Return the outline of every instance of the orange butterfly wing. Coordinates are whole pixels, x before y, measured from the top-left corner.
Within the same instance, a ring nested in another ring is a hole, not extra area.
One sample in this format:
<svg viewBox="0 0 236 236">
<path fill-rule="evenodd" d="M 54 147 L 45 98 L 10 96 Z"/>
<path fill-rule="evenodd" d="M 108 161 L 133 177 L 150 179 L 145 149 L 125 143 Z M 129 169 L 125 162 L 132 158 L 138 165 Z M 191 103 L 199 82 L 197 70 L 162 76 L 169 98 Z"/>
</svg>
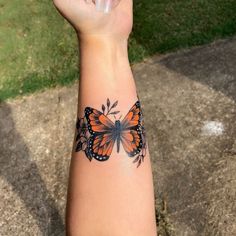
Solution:
<svg viewBox="0 0 236 236">
<path fill-rule="evenodd" d="M 143 138 L 144 137 L 142 134 L 143 131 L 141 123 L 141 119 L 142 115 L 139 101 L 137 101 L 129 111 L 121 123 L 122 127 L 121 137 L 121 141 L 124 148 L 124 149 L 128 155 L 128 156 L 132 157 L 136 155 L 141 151 L 145 141 Z"/>
<path fill-rule="evenodd" d="M 88 142 L 88 152 L 87 154 L 91 157 L 89 158 L 94 158 L 100 161 L 104 161 L 108 159 L 109 159 L 110 156 L 115 142 L 116 141 L 113 135 L 114 125 L 114 123 L 106 116 L 101 112 L 95 109 L 88 107 L 86 108 L 85 109 L 85 114 L 88 124 L 88 129 L 91 135 Z"/>
</svg>

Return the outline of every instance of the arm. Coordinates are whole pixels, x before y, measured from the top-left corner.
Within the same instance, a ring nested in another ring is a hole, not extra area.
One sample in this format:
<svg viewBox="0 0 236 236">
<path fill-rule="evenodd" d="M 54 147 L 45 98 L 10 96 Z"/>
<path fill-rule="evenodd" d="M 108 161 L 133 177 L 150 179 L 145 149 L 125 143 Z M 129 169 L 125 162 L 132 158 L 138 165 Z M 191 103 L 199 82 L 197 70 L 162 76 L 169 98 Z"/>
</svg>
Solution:
<svg viewBox="0 0 236 236">
<path fill-rule="evenodd" d="M 156 236 L 155 214 L 151 168 L 149 154 L 147 148 L 143 163 L 140 158 L 144 148 L 144 134 L 142 130 L 138 135 L 138 127 L 142 125 L 141 115 L 136 107 L 137 114 L 132 110 L 133 117 L 126 115 L 137 101 L 136 89 L 128 59 L 127 48 L 127 40 L 132 27 L 132 0 L 122 0 L 118 7 L 109 14 L 105 14 L 96 12 L 93 4 L 87 4 L 82 0 L 55 0 L 55 4 L 59 10 L 70 22 L 78 33 L 80 49 L 80 78 L 79 87 L 78 120 L 84 117 L 85 123 L 84 130 L 78 127 L 77 140 L 75 140 L 71 162 L 66 219 L 67 223 L 67 235 L 82 236 Z M 112 111 L 119 111 L 119 113 L 112 115 L 107 114 L 107 105 L 111 107 L 115 100 L 119 102 Z M 87 141 L 81 145 L 84 139 L 80 137 L 82 132 L 86 133 Z M 93 108 L 100 113 L 93 115 Z M 101 155 L 106 161 L 98 161 Z M 139 158 L 142 163 L 137 169 Z M 117 119 L 120 126 L 114 125 Z M 103 111 L 102 104 L 105 104 L 105 111 Z M 106 104 L 109 97 L 110 104 Z M 136 149 L 137 155 L 133 154 Z M 124 119 L 128 119 L 125 124 Z M 88 149 L 90 143 L 92 147 Z M 130 127 L 126 126 L 129 122 Z M 135 164 L 134 159 L 138 160 Z"/>
</svg>

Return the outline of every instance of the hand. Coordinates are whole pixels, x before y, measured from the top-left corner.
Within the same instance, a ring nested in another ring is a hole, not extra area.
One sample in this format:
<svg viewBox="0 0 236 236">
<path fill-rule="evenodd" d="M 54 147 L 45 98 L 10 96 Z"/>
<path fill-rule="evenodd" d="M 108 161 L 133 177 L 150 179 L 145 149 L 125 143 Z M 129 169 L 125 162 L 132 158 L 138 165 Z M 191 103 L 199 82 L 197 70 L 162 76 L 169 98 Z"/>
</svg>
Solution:
<svg viewBox="0 0 236 236">
<path fill-rule="evenodd" d="M 61 14 L 68 20 L 78 33 L 79 37 L 98 36 L 104 38 L 110 37 L 116 39 L 128 39 L 130 33 L 132 29 L 133 17 L 133 11 L 132 4 L 133 4 L 132 0 L 121 0 L 119 4 L 108 14 L 101 12 L 96 11 L 95 3 L 91 0 L 87 1 L 85 0 L 54 0 L 54 4 Z"/>
</svg>

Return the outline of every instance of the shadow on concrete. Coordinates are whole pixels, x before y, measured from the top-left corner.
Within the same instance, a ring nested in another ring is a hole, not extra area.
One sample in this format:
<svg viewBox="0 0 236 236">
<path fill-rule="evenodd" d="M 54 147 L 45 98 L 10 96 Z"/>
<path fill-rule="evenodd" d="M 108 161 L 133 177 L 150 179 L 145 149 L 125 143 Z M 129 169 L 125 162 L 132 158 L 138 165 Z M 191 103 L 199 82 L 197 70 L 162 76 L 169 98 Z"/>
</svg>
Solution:
<svg viewBox="0 0 236 236">
<path fill-rule="evenodd" d="M 1 103 L 0 106 L 0 164 L 0 176 L 4 178 L 11 186 L 13 191 L 17 194 L 26 207 L 29 213 L 33 216 L 37 223 L 42 235 L 64 235 L 64 224 L 54 201 L 50 195 L 37 167 L 36 163 L 30 159 L 29 149 L 27 147 L 23 139 L 16 129 L 11 114 L 11 108 L 5 103 Z"/>
<path fill-rule="evenodd" d="M 183 51 L 177 52 L 179 53 L 170 54 L 158 62 L 163 65 L 170 70 L 174 71 L 178 73 L 186 76 L 190 79 L 195 80 L 201 83 L 205 84 L 210 87 L 217 91 L 221 92 L 235 101 L 236 101 L 236 69 L 235 64 L 236 50 L 235 37 L 227 40 L 218 41 L 209 45 L 193 48 L 189 50 Z"/>
</svg>

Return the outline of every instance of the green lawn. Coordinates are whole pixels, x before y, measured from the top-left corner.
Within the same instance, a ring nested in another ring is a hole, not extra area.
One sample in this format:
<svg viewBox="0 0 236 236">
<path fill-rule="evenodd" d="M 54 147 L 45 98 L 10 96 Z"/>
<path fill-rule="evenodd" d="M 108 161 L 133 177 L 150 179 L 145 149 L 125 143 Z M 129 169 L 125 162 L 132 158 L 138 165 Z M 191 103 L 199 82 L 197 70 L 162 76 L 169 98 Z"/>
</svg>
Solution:
<svg viewBox="0 0 236 236">
<path fill-rule="evenodd" d="M 16 0 L 0 0 L 0 100 L 4 100 L 10 98 L 23 94 L 31 93 L 37 90 L 58 85 L 67 85 L 78 78 L 77 61 L 77 46 L 75 34 L 71 28 L 67 23 L 55 10 L 51 1 L 41 0 L 26 0 L 22 1 Z M 134 0 L 134 29 L 130 42 L 129 55 L 132 63 L 140 61 L 144 58 L 158 52 L 163 53 L 174 50 L 207 43 L 216 39 L 230 36 L 236 34 L 236 0 L 230 0 L 138 0 Z"/>
</svg>

